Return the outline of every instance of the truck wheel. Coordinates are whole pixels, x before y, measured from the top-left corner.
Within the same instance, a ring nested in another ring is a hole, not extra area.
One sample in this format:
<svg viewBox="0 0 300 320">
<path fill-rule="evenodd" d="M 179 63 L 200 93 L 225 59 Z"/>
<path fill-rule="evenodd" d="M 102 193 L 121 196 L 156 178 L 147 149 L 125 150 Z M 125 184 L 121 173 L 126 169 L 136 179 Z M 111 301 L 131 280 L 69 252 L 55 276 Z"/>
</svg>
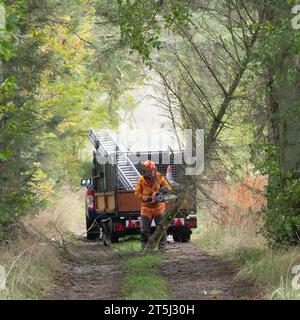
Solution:
<svg viewBox="0 0 300 320">
<path fill-rule="evenodd" d="M 112 219 L 109 219 L 106 223 L 102 225 L 103 232 L 104 234 L 104 245 L 107 246 L 111 244 L 109 243 L 117 243 L 119 240 L 119 235 L 114 232 L 113 231 L 113 223 Z"/>
<path fill-rule="evenodd" d="M 173 238 L 174 242 L 179 242 L 178 237 L 178 232 L 174 232 L 173 234 Z"/>
<path fill-rule="evenodd" d="M 112 243 L 117 243 L 119 240 L 119 236 L 115 234 L 110 234 L 108 235 L 104 234 L 103 241 L 104 245 L 107 246 L 108 246 Z"/>
<path fill-rule="evenodd" d="M 191 235 L 191 230 L 187 228 L 182 228 L 179 230 L 174 232 L 173 237 L 174 242 L 180 242 L 184 243 L 190 241 Z"/>
<path fill-rule="evenodd" d="M 111 234 L 110 235 L 110 241 L 113 243 L 117 243 L 119 240 L 119 236 L 117 234 L 113 233 Z"/>
<path fill-rule="evenodd" d="M 100 233 L 99 228 L 97 223 L 96 222 L 92 228 L 92 226 L 94 221 L 89 220 L 89 219 L 86 215 L 86 225 L 87 235 L 87 239 L 92 240 L 94 240 L 99 237 Z"/>
<path fill-rule="evenodd" d="M 112 219 L 110 219 L 108 223 L 108 232 L 109 232 L 108 236 L 111 243 L 117 243 L 119 240 L 119 235 L 113 231 L 114 229 L 114 223 Z"/>
</svg>

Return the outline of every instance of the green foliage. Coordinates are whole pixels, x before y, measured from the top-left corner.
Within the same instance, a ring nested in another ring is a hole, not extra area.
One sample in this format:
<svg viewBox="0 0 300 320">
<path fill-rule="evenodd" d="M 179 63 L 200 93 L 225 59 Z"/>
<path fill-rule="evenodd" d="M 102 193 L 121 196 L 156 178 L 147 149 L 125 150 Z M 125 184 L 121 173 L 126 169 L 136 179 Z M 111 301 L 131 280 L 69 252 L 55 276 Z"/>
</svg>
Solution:
<svg viewBox="0 0 300 320">
<path fill-rule="evenodd" d="M 76 189 L 82 177 L 91 175 L 90 160 L 88 165 L 81 151 L 86 147 L 88 129 L 92 127 L 116 126 L 119 120 L 118 113 L 121 104 L 120 97 L 128 96 L 127 89 L 132 82 L 136 81 L 139 70 L 127 58 L 126 52 L 121 53 L 117 50 L 110 56 L 101 45 L 100 37 L 106 37 L 108 30 L 116 30 L 115 21 L 107 21 L 105 30 L 98 26 L 105 18 L 106 13 L 111 4 L 107 1 L 92 1 L 88 5 L 82 0 L 52 1 L 41 0 L 35 1 L 4 1 L 6 12 L 6 28 L 0 34 L 0 73 L 3 78 L 0 89 L 0 226 L 6 227 L 10 222 L 34 210 L 47 202 L 59 185 L 68 183 Z M 116 44 L 119 35 L 116 31 L 111 42 Z"/>
<path fill-rule="evenodd" d="M 282 172 L 280 168 L 279 163 L 278 154 L 279 150 L 277 146 L 268 144 L 269 143 L 257 143 L 252 146 L 252 149 L 255 156 L 256 171 L 257 170 L 258 170 L 264 175 L 280 176 Z"/>
<path fill-rule="evenodd" d="M 167 28 L 172 28 L 176 25 L 179 24 L 183 26 L 188 24 L 190 22 L 191 14 L 189 9 L 182 1 L 174 0 L 163 1 L 147 0 L 134 1 L 128 0 L 118 0 L 119 14 L 119 21 L 121 32 L 121 42 L 127 45 L 133 50 L 137 50 L 140 54 L 145 62 L 149 64 L 151 63 L 151 53 L 153 49 L 159 50 L 162 46 L 160 35 L 163 25 Z"/>
<path fill-rule="evenodd" d="M 89 160 L 83 161 L 78 161 L 78 160 L 73 162 L 68 165 L 68 175 L 65 181 L 69 183 L 71 188 L 74 190 L 78 190 L 80 188 L 80 184 L 81 179 L 86 177 L 90 178 L 92 174 L 92 163 L 90 159 Z"/>
<path fill-rule="evenodd" d="M 121 41 L 126 44 L 131 48 L 138 51 L 142 56 L 144 60 L 149 60 L 152 48 L 160 49 L 161 45 L 158 34 L 160 32 L 161 28 L 156 18 L 156 16 L 160 10 L 160 4 L 157 2 L 146 0 L 131 2 L 133 1 L 128 1 L 118 0 L 120 11 Z"/>
<path fill-rule="evenodd" d="M 300 179 L 296 179 L 292 174 L 283 171 L 280 165 L 279 156 L 279 148 L 273 145 L 265 144 L 260 144 L 256 146 L 256 150 L 260 150 L 262 154 L 260 161 L 256 161 L 257 163 L 256 168 L 262 172 L 262 174 L 270 176 L 266 191 L 268 202 L 268 206 L 262 210 L 262 215 L 264 223 L 262 230 L 263 233 L 268 240 L 270 244 L 277 245 L 294 245 L 299 244 L 300 236 Z"/>
<path fill-rule="evenodd" d="M 269 176 L 269 182 L 266 189 L 268 202 L 268 207 L 263 210 L 263 216 L 265 223 L 263 231 L 270 243 L 278 245 L 299 244 L 300 226 L 300 199 L 299 176 L 294 172 L 298 169 L 299 161 L 299 149 L 296 143 L 299 129 L 298 125 L 300 117 L 299 96 L 295 92 L 299 91 L 299 67 L 296 61 L 300 48 L 300 32 L 292 29 L 291 20 L 291 10 L 294 4 L 292 1 L 284 1 L 273 0 L 264 3 L 268 18 L 262 23 L 262 31 L 259 45 L 256 49 L 256 58 L 258 62 L 255 66 L 258 75 L 266 76 L 266 89 L 263 94 L 270 100 L 267 106 L 268 113 L 266 119 L 268 133 L 266 137 L 269 141 L 263 144 L 255 144 L 254 149 L 260 160 L 256 169 Z"/>
<path fill-rule="evenodd" d="M 292 243 L 299 243 L 299 203 L 293 200 L 299 198 L 298 187 L 298 179 L 288 174 L 299 169 L 299 122 L 300 118 L 299 89 L 300 72 L 299 67 L 300 33 L 291 28 L 291 10 L 294 2 L 281 0 L 240 2 L 233 1 L 213 2 L 211 7 L 191 13 L 185 5 L 185 1 L 127 1 L 118 0 L 122 42 L 140 53 L 144 60 L 150 62 L 151 49 L 161 49 L 162 45 L 160 38 L 165 26 L 169 36 L 171 30 L 172 40 L 160 56 L 156 65 L 168 87 L 168 99 L 172 97 L 169 106 L 164 100 L 162 104 L 174 113 L 179 111 L 181 118 L 177 126 L 204 128 L 207 134 L 214 126 L 215 118 L 222 104 L 224 94 L 214 82 L 215 75 L 222 84 L 226 91 L 247 60 L 247 68 L 241 75 L 238 85 L 221 119 L 218 119 L 220 130 L 215 132 L 213 154 L 213 161 L 206 159 L 206 167 L 209 163 L 214 170 L 225 170 L 232 176 L 253 170 L 252 160 L 261 173 L 269 176 L 269 184 L 267 189 L 268 207 L 264 212 L 265 226 L 265 235 L 271 242 Z M 259 30 L 253 50 L 249 50 L 251 35 L 255 30 Z M 211 77 L 210 72 L 205 73 L 207 65 L 215 74 Z M 262 14 L 265 18 L 261 21 L 256 18 Z M 229 15 L 221 18 L 222 10 Z M 187 32 L 194 45 L 187 40 Z M 180 42 L 177 35 L 181 35 Z"/>
<path fill-rule="evenodd" d="M 265 208 L 263 211 L 264 225 L 264 234 L 271 243 L 284 245 L 299 244 L 300 238 L 300 179 L 287 178 L 282 184 L 273 184 L 270 182 L 267 188 L 267 192 L 269 204 L 269 208 Z"/>
<path fill-rule="evenodd" d="M 1 120 L 0 151 L 1 155 L 0 166 L 1 173 L 0 182 L 0 224 L 4 225 L 24 214 L 42 200 L 39 195 L 40 188 L 36 186 L 37 176 L 40 170 L 38 162 L 38 153 L 36 149 L 39 137 L 42 133 L 44 128 L 39 118 L 37 101 L 34 96 L 40 83 L 42 73 L 47 67 L 50 60 L 50 53 L 39 50 L 46 42 L 36 37 L 45 26 L 43 22 L 38 22 L 33 18 L 30 25 L 29 15 L 36 13 L 36 2 L 29 3 L 24 1 L 4 1 L 7 15 L 5 32 L 6 37 L 0 41 L 6 48 L 10 48 L 10 53 L 2 51 L 3 64 L 1 71 L 4 80 L 1 85 L 0 92 L 0 108 Z M 10 40 L 10 46 L 7 46 L 6 42 Z M 32 27 L 36 24 L 34 34 Z"/>
</svg>

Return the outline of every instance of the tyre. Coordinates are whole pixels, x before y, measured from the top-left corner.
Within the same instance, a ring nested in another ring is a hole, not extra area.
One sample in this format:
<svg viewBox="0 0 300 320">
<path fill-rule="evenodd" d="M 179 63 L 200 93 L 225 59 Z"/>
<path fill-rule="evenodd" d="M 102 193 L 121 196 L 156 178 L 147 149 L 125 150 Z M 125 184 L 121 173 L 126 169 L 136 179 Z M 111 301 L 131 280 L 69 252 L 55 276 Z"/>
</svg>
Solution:
<svg viewBox="0 0 300 320">
<path fill-rule="evenodd" d="M 113 221 L 114 220 L 110 219 L 108 221 L 102 224 L 102 227 L 104 239 L 104 245 L 108 246 L 109 245 L 112 243 L 117 243 L 119 240 L 119 235 L 113 231 L 114 227 L 113 226 Z"/>
<path fill-rule="evenodd" d="M 103 244 L 106 246 L 108 246 L 113 243 L 117 243 L 119 241 L 119 237 L 115 234 L 110 234 L 108 235 L 104 234 L 103 240 Z"/>
<path fill-rule="evenodd" d="M 100 231 L 97 223 L 95 221 L 95 223 L 93 226 L 94 221 L 89 220 L 89 219 L 86 215 L 86 225 L 87 235 L 87 239 L 92 240 L 94 240 L 98 238 L 100 234 Z"/>
<path fill-rule="evenodd" d="M 119 240 L 119 236 L 115 233 L 111 233 L 109 237 L 112 244 L 113 243 L 117 243 Z"/>
<path fill-rule="evenodd" d="M 174 232 L 173 234 L 173 238 L 174 242 L 182 242 L 182 243 L 190 241 L 191 235 L 191 230 L 187 228 L 181 228 L 181 229 Z"/>
<path fill-rule="evenodd" d="M 178 236 L 178 232 L 174 232 L 173 234 L 173 238 L 174 242 L 179 242 Z"/>
</svg>

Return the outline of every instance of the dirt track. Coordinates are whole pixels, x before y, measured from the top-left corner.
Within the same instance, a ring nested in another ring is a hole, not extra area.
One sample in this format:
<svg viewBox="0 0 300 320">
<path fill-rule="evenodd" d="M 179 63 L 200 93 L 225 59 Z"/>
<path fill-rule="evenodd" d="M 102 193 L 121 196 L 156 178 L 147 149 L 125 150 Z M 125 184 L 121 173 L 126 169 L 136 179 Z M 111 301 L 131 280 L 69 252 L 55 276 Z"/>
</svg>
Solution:
<svg viewBox="0 0 300 320">
<path fill-rule="evenodd" d="M 238 270 L 231 267 L 223 261 L 217 258 L 210 256 L 196 245 L 192 243 L 170 243 L 168 253 L 161 268 L 161 273 L 168 281 L 174 299 L 207 300 L 222 299 L 222 300 L 243 299 L 262 299 L 261 295 L 254 286 L 237 278 Z"/>
<path fill-rule="evenodd" d="M 208 255 L 193 243 L 175 243 L 171 242 L 168 246 L 163 263 L 160 267 L 159 273 L 166 279 L 170 287 L 171 298 L 176 299 L 206 300 L 217 299 L 262 299 L 261 294 L 252 286 L 248 283 L 244 282 L 237 278 L 238 271 L 219 259 Z M 126 258 L 121 254 L 96 242 L 88 242 L 81 239 L 76 242 L 73 249 L 75 254 L 79 257 L 80 261 L 70 265 L 66 265 L 66 271 L 57 277 L 57 287 L 50 297 L 52 299 L 93 299 L 98 300 L 113 299 L 124 299 L 122 292 L 122 279 L 124 275 L 121 265 L 121 260 Z"/>
<path fill-rule="evenodd" d="M 79 261 L 70 265 L 66 265 L 66 272 L 57 277 L 57 288 L 51 296 L 51 299 L 68 300 L 109 300 L 122 299 L 120 279 L 122 278 L 122 271 L 120 265 L 120 259 L 119 255 L 99 243 L 80 240 L 79 239 L 72 249 L 73 253 L 79 257 Z"/>
</svg>

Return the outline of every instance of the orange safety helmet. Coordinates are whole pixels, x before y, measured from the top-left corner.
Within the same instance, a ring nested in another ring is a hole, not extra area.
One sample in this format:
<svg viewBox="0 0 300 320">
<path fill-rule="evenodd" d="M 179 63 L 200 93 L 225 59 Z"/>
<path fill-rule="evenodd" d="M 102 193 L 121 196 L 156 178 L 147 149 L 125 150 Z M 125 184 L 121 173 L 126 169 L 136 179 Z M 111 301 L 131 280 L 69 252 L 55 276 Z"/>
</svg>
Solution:
<svg viewBox="0 0 300 320">
<path fill-rule="evenodd" d="M 144 168 L 150 170 L 152 170 L 156 168 L 155 164 L 154 162 L 150 160 L 146 160 L 144 163 Z"/>
<path fill-rule="evenodd" d="M 154 162 L 150 160 L 148 160 L 144 162 L 144 167 L 142 171 L 142 174 L 144 178 L 148 180 L 153 181 L 154 178 L 156 173 L 156 167 Z"/>
</svg>

